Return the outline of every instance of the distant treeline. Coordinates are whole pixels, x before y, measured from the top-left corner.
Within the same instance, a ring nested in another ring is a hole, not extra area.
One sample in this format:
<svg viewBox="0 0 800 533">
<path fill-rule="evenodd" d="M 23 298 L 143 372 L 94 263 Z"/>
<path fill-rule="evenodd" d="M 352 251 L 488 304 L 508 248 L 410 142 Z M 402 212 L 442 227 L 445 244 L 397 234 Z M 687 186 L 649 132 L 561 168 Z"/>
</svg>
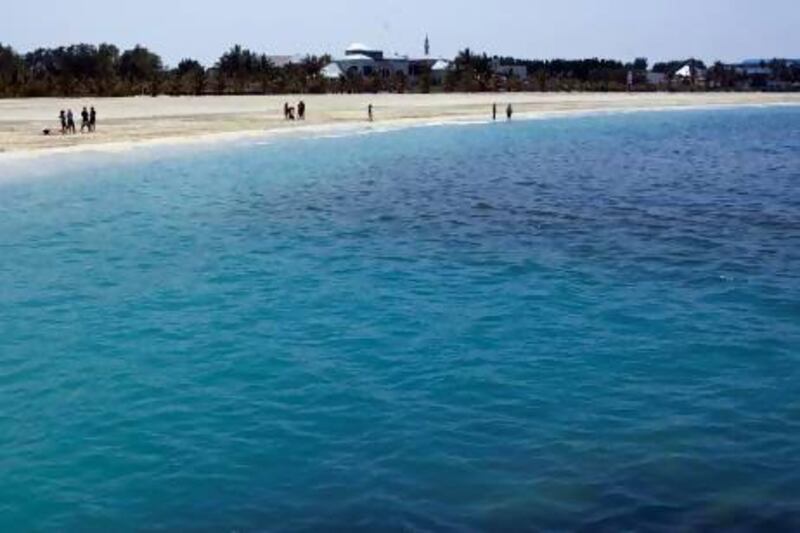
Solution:
<svg viewBox="0 0 800 533">
<path fill-rule="evenodd" d="M 504 90 L 529 90 L 550 91 L 569 90 L 602 91 L 625 90 L 627 86 L 627 77 L 630 70 L 647 71 L 647 60 L 639 60 L 633 65 L 614 60 L 596 58 L 573 60 L 556 59 L 552 60 L 526 60 L 510 57 L 491 57 L 486 54 L 474 54 L 467 48 L 456 57 L 453 69 L 446 75 L 444 85 L 447 90 L 487 91 Z M 498 76 L 494 65 L 513 66 L 523 66 L 527 68 L 528 76 L 526 80 L 510 76 Z"/>
<path fill-rule="evenodd" d="M 501 64 L 511 64 L 527 67 L 529 76 L 526 89 L 547 91 L 568 90 L 611 91 L 628 90 L 628 73 L 633 75 L 634 88 L 641 90 L 663 89 L 676 90 L 758 90 L 770 88 L 770 83 L 787 86 L 800 84 L 800 63 L 777 59 L 749 66 L 758 68 L 761 72 L 747 71 L 740 65 L 733 65 L 716 62 L 709 67 L 701 60 L 690 58 L 656 63 L 650 66 L 647 58 L 638 58 L 632 62 L 624 63 L 620 61 L 596 58 L 577 60 L 523 60 L 509 57 L 499 58 Z M 697 75 L 696 79 L 679 79 L 674 73 L 688 65 Z M 664 81 L 655 82 L 648 78 L 648 72 L 664 75 Z"/>
<path fill-rule="evenodd" d="M 559 60 L 525 60 L 476 54 L 467 49 L 459 53 L 444 76 L 437 77 L 424 69 L 411 78 L 398 73 L 387 77 L 377 73 L 372 76 L 349 75 L 337 80 L 330 80 L 321 75 L 322 68 L 331 61 L 329 56 L 308 56 L 299 61 L 276 65 L 270 56 L 235 46 L 223 54 L 210 69 L 193 59 L 184 59 L 174 67 L 167 67 L 159 55 L 141 46 L 123 51 L 111 44 L 92 45 L 83 44 L 54 48 L 41 48 L 23 55 L 0 43 L 0 97 L 89 96 L 240 94 L 264 94 L 350 92 L 510 91 L 525 90 L 548 91 L 615 91 L 628 89 L 628 73 L 633 73 L 634 86 L 643 90 L 656 89 L 648 77 L 648 60 L 642 58 L 630 63 L 606 59 Z M 652 72 L 665 74 L 666 85 L 656 88 L 676 90 L 721 90 L 766 88 L 769 81 L 774 80 L 786 84 L 800 84 L 800 66 L 776 60 L 764 66 L 769 68 L 770 76 L 745 74 L 735 67 L 718 63 L 707 69 L 701 60 L 684 60 L 653 64 Z M 673 83 L 673 73 L 687 64 L 704 73 L 701 79 Z M 498 70 L 498 66 L 526 66 L 528 75 L 524 78 Z"/>
<path fill-rule="evenodd" d="M 0 44 L 0 97 L 88 96 L 125 96 L 145 94 L 154 95 L 164 94 L 183 95 L 263 93 L 325 92 L 327 88 L 319 72 L 329 61 L 328 57 L 308 56 L 298 63 L 293 63 L 278 67 L 264 54 L 256 54 L 237 45 L 222 55 L 212 69 L 208 69 L 194 59 L 184 59 L 174 68 L 167 68 L 160 56 L 140 45 L 124 52 L 112 44 L 91 45 L 83 44 L 54 48 L 41 48 L 23 55 L 18 53 L 10 47 Z"/>
</svg>

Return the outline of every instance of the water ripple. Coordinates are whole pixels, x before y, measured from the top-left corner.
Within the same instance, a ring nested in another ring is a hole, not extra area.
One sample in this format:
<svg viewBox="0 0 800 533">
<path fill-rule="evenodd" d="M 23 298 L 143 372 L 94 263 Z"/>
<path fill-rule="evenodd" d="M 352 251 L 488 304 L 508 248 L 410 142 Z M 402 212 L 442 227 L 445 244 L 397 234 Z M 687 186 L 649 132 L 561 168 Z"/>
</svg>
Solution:
<svg viewBox="0 0 800 533">
<path fill-rule="evenodd" d="M 90 167 L 73 179 L 16 180 L 0 185 L 0 444 L 0 530 L 19 530 L 543 530 L 799 530 L 800 486 L 800 191 L 797 187 L 800 112 L 792 108 L 632 115 L 384 133 L 380 135 L 224 148 L 208 153 Z"/>
</svg>

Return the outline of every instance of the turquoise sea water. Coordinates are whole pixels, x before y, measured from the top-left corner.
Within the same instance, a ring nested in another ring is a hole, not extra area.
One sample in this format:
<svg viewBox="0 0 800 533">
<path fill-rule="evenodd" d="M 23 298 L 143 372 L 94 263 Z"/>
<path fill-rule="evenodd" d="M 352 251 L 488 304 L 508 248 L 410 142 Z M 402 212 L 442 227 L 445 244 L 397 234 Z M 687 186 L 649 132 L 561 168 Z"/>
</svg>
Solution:
<svg viewBox="0 0 800 533">
<path fill-rule="evenodd" d="M 0 530 L 207 530 L 211 531 L 583 529 L 587 531 L 718 529 L 800 530 L 800 108 L 772 108 L 613 115 L 489 125 L 427 128 L 344 138 L 230 144 L 213 150 L 137 152 L 83 163 L 67 157 L 42 162 L 51 169 L 0 183 Z"/>
</svg>

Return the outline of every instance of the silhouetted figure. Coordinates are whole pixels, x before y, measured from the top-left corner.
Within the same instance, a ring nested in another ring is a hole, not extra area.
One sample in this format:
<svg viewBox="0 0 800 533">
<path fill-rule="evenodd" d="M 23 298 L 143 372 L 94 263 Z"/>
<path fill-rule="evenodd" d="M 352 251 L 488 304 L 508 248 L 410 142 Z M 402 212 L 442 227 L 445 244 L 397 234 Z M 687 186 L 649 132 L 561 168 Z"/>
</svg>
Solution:
<svg viewBox="0 0 800 533">
<path fill-rule="evenodd" d="M 86 107 L 83 107 L 81 114 L 82 125 L 81 126 L 81 132 L 83 133 L 85 129 L 90 129 L 89 120 L 89 115 L 88 111 Z"/>
<path fill-rule="evenodd" d="M 297 108 L 298 114 L 298 120 L 305 120 L 305 116 L 306 106 L 304 102 L 305 101 L 300 101 Z"/>
<path fill-rule="evenodd" d="M 61 110 L 59 116 L 61 128 L 61 131 L 62 135 L 67 133 L 67 123 L 66 112 L 63 110 Z"/>
<path fill-rule="evenodd" d="M 368 119 L 371 123 L 374 119 L 373 114 L 373 106 L 374 105 L 370 104 L 368 106 Z"/>
<path fill-rule="evenodd" d="M 76 128 L 73 113 L 71 109 L 70 108 L 67 112 L 67 132 L 72 134 L 76 133 Z"/>
<path fill-rule="evenodd" d="M 511 104 L 508 104 L 506 111 L 508 121 L 512 119 L 513 112 L 513 109 Z"/>
<path fill-rule="evenodd" d="M 493 121 L 496 121 L 497 115 L 497 105 L 495 102 L 492 107 L 492 117 Z"/>
<path fill-rule="evenodd" d="M 289 120 L 289 114 L 290 108 L 288 103 L 287 101 L 284 105 L 284 116 L 285 120 Z"/>
<path fill-rule="evenodd" d="M 92 106 L 90 110 L 89 117 L 89 128 L 92 133 L 96 130 L 96 120 L 97 116 L 95 108 Z"/>
</svg>

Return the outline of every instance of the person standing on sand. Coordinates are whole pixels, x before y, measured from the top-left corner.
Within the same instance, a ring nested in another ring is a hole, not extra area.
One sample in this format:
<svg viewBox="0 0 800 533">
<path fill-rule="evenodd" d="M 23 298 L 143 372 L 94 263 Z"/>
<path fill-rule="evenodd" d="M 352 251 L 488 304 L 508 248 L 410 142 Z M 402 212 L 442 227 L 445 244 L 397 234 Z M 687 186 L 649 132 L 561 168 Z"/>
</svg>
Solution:
<svg viewBox="0 0 800 533">
<path fill-rule="evenodd" d="M 288 102 L 285 102 L 284 107 L 284 116 L 285 120 L 289 120 L 289 106 Z"/>
<path fill-rule="evenodd" d="M 493 121 L 496 121 L 497 115 L 497 104 L 495 103 L 493 103 L 492 110 L 492 117 Z"/>
<path fill-rule="evenodd" d="M 368 118 L 369 122 L 373 122 L 374 119 L 373 114 L 373 105 L 370 103 L 368 106 Z"/>
<path fill-rule="evenodd" d="M 305 102 L 301 100 L 298 104 L 297 108 L 298 112 L 298 120 L 305 120 L 305 113 L 306 107 Z"/>
<path fill-rule="evenodd" d="M 89 119 L 89 130 L 93 133 L 96 129 L 96 111 L 94 107 L 92 106 L 90 110 Z"/>
<path fill-rule="evenodd" d="M 513 109 L 511 104 L 508 104 L 506 111 L 508 121 L 512 119 L 513 112 Z"/>
<path fill-rule="evenodd" d="M 67 120 L 65 111 L 62 109 L 60 112 L 59 116 L 61 127 L 61 134 L 63 135 L 67 133 Z"/>
<path fill-rule="evenodd" d="M 67 114 L 67 132 L 72 134 L 76 133 L 76 127 L 75 125 L 73 113 L 71 109 L 68 109 Z"/>
<path fill-rule="evenodd" d="M 83 133 L 85 128 L 86 129 L 90 131 L 89 116 L 88 109 L 84 106 L 81 113 L 81 118 L 82 122 L 81 131 Z"/>
</svg>

